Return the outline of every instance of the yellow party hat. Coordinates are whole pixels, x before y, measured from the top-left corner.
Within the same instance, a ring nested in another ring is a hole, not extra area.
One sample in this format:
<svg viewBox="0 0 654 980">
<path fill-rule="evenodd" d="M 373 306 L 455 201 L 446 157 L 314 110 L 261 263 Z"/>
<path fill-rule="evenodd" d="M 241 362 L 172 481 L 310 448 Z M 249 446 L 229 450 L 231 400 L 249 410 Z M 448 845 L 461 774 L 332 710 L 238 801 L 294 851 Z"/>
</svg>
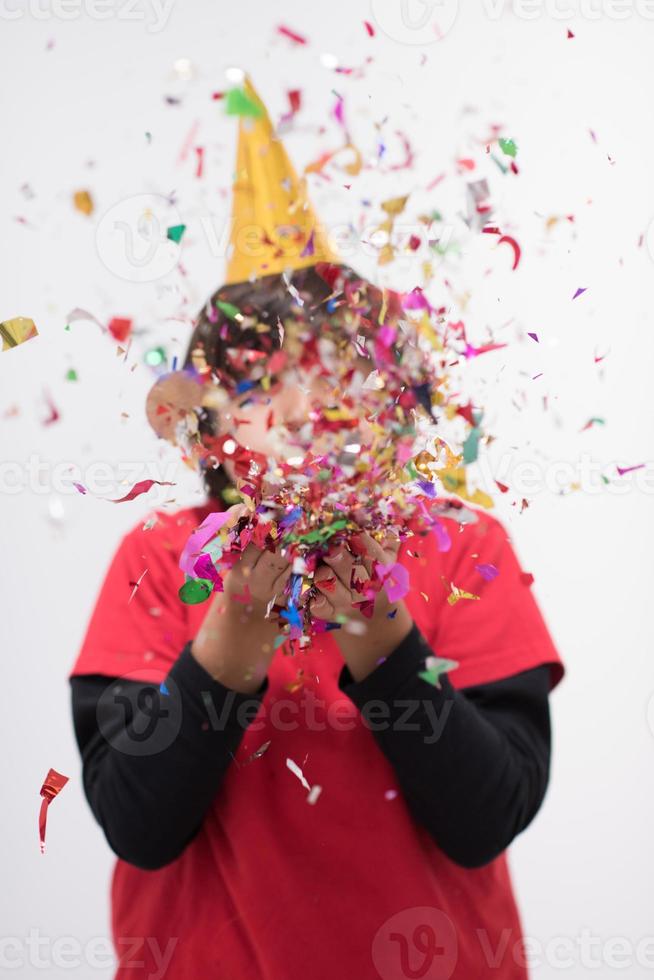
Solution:
<svg viewBox="0 0 654 980">
<path fill-rule="evenodd" d="M 329 246 L 326 235 L 308 200 L 305 179 L 298 177 L 282 143 L 276 136 L 267 111 L 247 76 L 242 86 L 228 93 L 227 112 L 240 116 L 235 178 L 234 182 L 230 239 L 225 282 L 229 284 L 311 266 L 321 261 L 340 263 L 340 259 Z"/>
</svg>

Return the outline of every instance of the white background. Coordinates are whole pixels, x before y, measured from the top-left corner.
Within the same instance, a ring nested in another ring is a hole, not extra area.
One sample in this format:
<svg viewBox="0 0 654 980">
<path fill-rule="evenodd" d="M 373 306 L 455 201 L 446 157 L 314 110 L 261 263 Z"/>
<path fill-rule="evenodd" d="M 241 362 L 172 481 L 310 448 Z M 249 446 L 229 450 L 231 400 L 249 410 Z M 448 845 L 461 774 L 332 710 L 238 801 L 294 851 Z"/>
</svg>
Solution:
<svg viewBox="0 0 654 980">
<path fill-rule="evenodd" d="M 333 1 L 327 4 L 175 0 L 164 24 L 150 3 L 53 6 L 4 0 L 0 20 L 3 156 L 0 319 L 30 315 L 39 326 L 40 338 L 0 356 L 3 676 L 0 685 L 3 790 L 1 934 L 14 940 L 0 968 L 19 976 L 110 976 L 73 947 L 68 962 L 54 940 L 70 937 L 80 945 L 109 934 L 107 893 L 112 857 L 84 802 L 70 718 L 66 680 L 99 584 L 117 540 L 155 504 L 196 500 L 195 480 L 148 431 L 141 406 L 153 379 L 142 354 L 161 343 L 170 357 L 184 349 L 190 318 L 221 280 L 224 259 L 205 228 L 224 226 L 233 162 L 235 126 L 210 94 L 224 89 L 227 66 L 247 67 L 276 120 L 287 109 L 286 90 L 302 89 L 303 109 L 285 142 L 299 168 L 341 143 L 332 90 L 344 95 L 349 129 L 369 165 L 356 180 L 331 170 L 331 184 L 312 177 L 312 196 L 326 223 L 349 220 L 359 227 L 381 219 L 380 200 L 414 190 L 410 216 L 436 208 L 450 216 L 462 253 L 435 267 L 433 297 L 464 317 L 473 342 L 487 341 L 490 331 L 510 347 L 470 362 L 469 383 L 487 408 L 486 431 L 496 436 L 487 457 L 513 489 L 498 501 L 566 664 L 568 676 L 553 697 L 555 748 L 551 787 L 538 819 L 512 849 L 511 859 L 526 930 L 538 955 L 533 976 L 645 976 L 654 967 L 652 840 L 654 722 L 651 609 L 653 460 L 651 391 L 654 271 L 646 237 L 654 209 L 654 132 L 651 128 L 653 13 L 645 3 L 479 4 L 408 7 L 415 26 L 402 27 L 398 4 Z M 175 209 L 187 226 L 179 266 L 154 282 L 129 281 L 103 260 L 97 228 L 101 216 L 134 194 L 176 195 Z M 468 234 L 457 213 L 466 208 L 455 159 L 473 155 L 491 180 L 498 222 L 522 243 L 522 262 L 512 273 L 509 251 L 491 236 Z M 478 144 L 495 122 L 518 143 L 519 178 L 503 177 Z M 97 324 L 66 319 L 76 306 L 92 312 L 104 325 L 115 314 L 133 317 L 138 333 L 126 362 Z M 72 778 L 50 810 L 47 854 L 37 851 L 38 790 L 50 765 Z M 413 169 L 386 172 L 376 159 L 376 122 L 391 162 L 403 158 L 396 131 L 406 132 L 416 153 Z M 146 476 L 178 482 L 129 504 L 106 503 Z M 109 465 L 109 483 L 83 496 L 70 486 L 73 465 L 88 485 L 93 461 Z M 197 120 L 193 144 L 205 147 L 205 176 L 196 180 L 194 151 L 179 161 L 183 141 Z M 400 263 L 382 277 L 406 288 L 420 282 L 420 267 Z M 89 188 L 97 206 L 91 219 L 73 210 L 72 193 Z M 306 36 L 309 44 L 296 46 L 275 32 L 281 22 Z M 349 261 L 365 273 L 380 276 L 363 247 Z M 173 68 L 177 59 L 190 58 L 194 77 L 185 82 Z M 523 487 L 523 461 L 535 463 L 541 476 Z M 335 72 L 327 55 L 361 71 L 361 77 Z M 51 395 L 62 417 L 49 426 L 45 392 Z M 608 484 L 581 471 L 583 458 L 605 474 Z M 648 467 L 619 478 L 615 465 Z M 448 177 L 429 193 L 424 188 L 443 171 Z M 38 952 L 29 943 L 30 932 L 44 940 Z M 580 431 L 592 416 L 607 423 Z M 80 380 L 64 380 L 71 366 Z"/>
</svg>

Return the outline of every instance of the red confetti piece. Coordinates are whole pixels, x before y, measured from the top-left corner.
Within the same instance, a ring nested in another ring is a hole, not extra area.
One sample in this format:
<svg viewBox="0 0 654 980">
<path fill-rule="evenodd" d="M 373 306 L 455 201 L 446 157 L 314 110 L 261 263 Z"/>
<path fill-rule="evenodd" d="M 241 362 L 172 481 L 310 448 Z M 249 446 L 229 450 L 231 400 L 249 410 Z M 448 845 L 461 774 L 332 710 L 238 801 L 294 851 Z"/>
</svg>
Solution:
<svg viewBox="0 0 654 980">
<path fill-rule="evenodd" d="M 501 493 L 507 493 L 509 489 L 509 487 L 499 481 L 495 480 L 495 482 Z"/>
<path fill-rule="evenodd" d="M 50 415 L 45 419 L 43 421 L 43 425 L 51 425 L 58 421 L 61 417 L 60 413 L 49 394 L 45 391 L 44 395 L 46 402 L 50 411 Z"/>
<path fill-rule="evenodd" d="M 520 575 L 520 580 L 522 584 L 528 587 L 532 585 L 534 581 L 534 577 L 532 573 L 522 572 Z"/>
<path fill-rule="evenodd" d="M 279 25 L 277 28 L 278 33 L 288 38 L 294 42 L 303 45 L 307 44 L 307 39 L 303 36 L 283 25 Z"/>
<path fill-rule="evenodd" d="M 301 91 L 296 89 L 288 91 L 288 96 L 291 113 L 294 115 L 298 112 L 301 106 Z"/>
<path fill-rule="evenodd" d="M 374 37 L 375 35 L 375 31 L 373 26 L 369 21 L 365 21 L 363 22 L 367 32 L 370 37 Z"/>
<path fill-rule="evenodd" d="M 521 248 L 517 241 L 512 236 L 504 235 L 499 239 L 498 244 L 506 243 L 510 245 L 513 250 L 514 256 L 512 269 L 515 270 L 519 263 L 521 256 Z"/>
<path fill-rule="evenodd" d="M 200 179 L 203 175 L 204 163 L 204 147 L 196 146 L 195 151 L 197 159 L 196 164 L 196 168 L 195 177 Z"/>
<path fill-rule="evenodd" d="M 132 320 L 128 318 L 114 317 L 109 322 L 108 329 L 115 340 L 119 343 L 124 343 L 130 335 L 132 328 Z"/>
<path fill-rule="evenodd" d="M 445 174 L 441 173 L 431 181 L 426 187 L 427 191 L 431 190 L 435 187 L 445 178 Z"/>
<path fill-rule="evenodd" d="M 571 39 L 575 38 L 575 36 L 573 32 L 569 29 L 567 31 L 567 39 Z"/>
<path fill-rule="evenodd" d="M 52 801 L 60 792 L 69 780 L 69 778 L 59 773 L 55 770 L 51 768 L 48 772 L 40 791 L 40 795 L 43 799 L 40 809 L 39 816 L 39 829 L 40 849 L 43 854 L 45 850 L 45 843 L 47 812 L 49 805 Z"/>
<path fill-rule="evenodd" d="M 174 483 L 167 481 L 162 481 L 147 479 L 136 483 L 124 497 L 110 500 L 114 503 L 129 501 L 150 490 L 152 486 L 156 485 L 163 486 L 174 486 Z"/>
</svg>

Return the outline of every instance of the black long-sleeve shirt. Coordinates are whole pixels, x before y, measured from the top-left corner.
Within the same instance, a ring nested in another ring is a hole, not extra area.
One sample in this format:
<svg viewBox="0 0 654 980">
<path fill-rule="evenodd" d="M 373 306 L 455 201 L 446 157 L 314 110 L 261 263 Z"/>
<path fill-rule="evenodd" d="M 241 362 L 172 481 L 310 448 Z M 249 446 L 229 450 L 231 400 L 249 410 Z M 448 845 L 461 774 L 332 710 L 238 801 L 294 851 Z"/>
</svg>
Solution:
<svg viewBox="0 0 654 980">
<path fill-rule="evenodd" d="M 432 652 L 415 625 L 400 646 L 362 681 L 356 683 L 345 666 L 338 684 L 360 711 L 393 769 L 414 819 L 425 828 L 446 855 L 464 867 L 479 867 L 496 857 L 533 820 L 546 792 L 550 763 L 549 668 L 543 665 L 491 683 L 456 691 L 445 674 L 438 688 L 419 676 Z M 196 834 L 267 688 L 267 681 L 255 695 L 241 695 L 216 682 L 192 656 L 189 644 L 182 652 L 162 686 L 95 675 L 78 676 L 71 679 L 75 732 L 82 756 L 84 786 L 88 801 L 115 854 L 144 869 L 160 868 L 178 857 Z"/>
</svg>

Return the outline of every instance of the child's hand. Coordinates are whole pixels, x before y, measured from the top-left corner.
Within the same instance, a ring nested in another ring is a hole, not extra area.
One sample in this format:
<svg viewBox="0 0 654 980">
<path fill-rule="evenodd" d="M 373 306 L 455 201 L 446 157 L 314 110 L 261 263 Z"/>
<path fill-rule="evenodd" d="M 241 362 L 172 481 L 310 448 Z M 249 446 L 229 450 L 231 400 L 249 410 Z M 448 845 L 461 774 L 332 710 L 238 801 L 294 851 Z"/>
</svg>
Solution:
<svg viewBox="0 0 654 980">
<path fill-rule="evenodd" d="M 373 563 L 391 564 L 396 561 L 400 545 L 399 539 L 388 536 L 381 545 L 367 532 L 362 532 L 355 538 L 363 554 L 355 555 L 344 543 L 324 558 L 314 577 L 314 583 L 321 595 L 310 602 L 310 612 L 317 617 L 332 621 L 340 614 L 369 623 L 385 619 L 391 607 L 384 588 L 375 593 L 375 605 L 372 620 L 366 619 L 355 605 L 365 600 L 365 594 L 354 589 L 354 582 L 364 583 L 372 577 Z"/>
<path fill-rule="evenodd" d="M 266 607 L 275 596 L 281 597 L 291 572 L 291 563 L 279 554 L 263 550 L 250 543 L 246 547 L 238 561 L 224 577 L 224 596 L 231 601 L 248 598 L 244 605 L 261 606 Z M 232 528 L 242 518 L 251 513 L 245 504 L 236 504 L 229 508 L 229 516 L 223 527 Z"/>
<path fill-rule="evenodd" d="M 249 593 L 251 601 L 245 604 L 265 607 L 276 595 L 280 601 L 291 573 L 292 565 L 288 560 L 279 554 L 259 549 L 251 542 L 246 547 L 240 559 L 230 570 L 224 580 L 225 596 L 234 601 L 234 596 L 243 597 Z"/>
</svg>

